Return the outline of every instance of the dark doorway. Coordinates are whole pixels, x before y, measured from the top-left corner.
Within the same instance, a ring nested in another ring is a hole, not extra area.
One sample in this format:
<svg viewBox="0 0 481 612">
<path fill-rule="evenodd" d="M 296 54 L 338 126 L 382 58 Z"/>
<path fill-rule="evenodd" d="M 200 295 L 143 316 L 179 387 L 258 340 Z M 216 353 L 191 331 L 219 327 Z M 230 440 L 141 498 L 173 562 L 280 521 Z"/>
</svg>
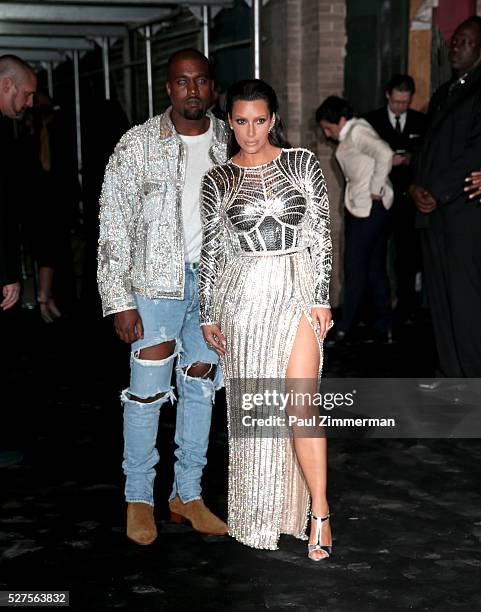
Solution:
<svg viewBox="0 0 481 612">
<path fill-rule="evenodd" d="M 409 0 L 347 0 L 346 28 L 348 40 L 345 67 L 345 81 L 344 90 L 345 96 L 354 106 L 356 113 L 362 114 L 384 104 L 384 86 L 392 74 L 406 71 L 408 55 L 409 11 Z"/>
</svg>

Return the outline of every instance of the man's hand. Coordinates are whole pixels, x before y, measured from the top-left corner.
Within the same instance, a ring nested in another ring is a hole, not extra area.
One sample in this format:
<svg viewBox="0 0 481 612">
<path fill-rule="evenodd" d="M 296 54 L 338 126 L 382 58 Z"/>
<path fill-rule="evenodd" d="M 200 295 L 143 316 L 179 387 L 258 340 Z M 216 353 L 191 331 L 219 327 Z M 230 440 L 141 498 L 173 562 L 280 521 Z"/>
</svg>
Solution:
<svg viewBox="0 0 481 612">
<path fill-rule="evenodd" d="M 332 317 L 330 308 L 320 307 L 316 307 L 311 309 L 311 314 L 314 325 L 318 330 L 319 335 L 321 340 L 324 340 L 330 327 L 332 327 Z"/>
<path fill-rule="evenodd" d="M 116 332 L 121 340 L 127 343 L 131 343 L 142 338 L 144 333 L 143 326 L 140 316 L 137 309 L 124 311 L 114 314 L 114 327 Z"/>
<path fill-rule="evenodd" d="M 211 347 L 222 357 L 226 354 L 226 339 L 222 332 L 217 324 L 213 324 L 211 325 L 206 325 L 202 326 L 202 331 L 207 345 Z"/>
<path fill-rule="evenodd" d="M 16 282 L 8 285 L 4 285 L 2 289 L 2 293 L 4 298 L 0 304 L 0 308 L 5 311 L 15 305 L 18 300 L 20 296 L 20 283 Z"/>
<path fill-rule="evenodd" d="M 411 185 L 409 189 L 409 193 L 419 211 L 423 213 L 430 213 L 436 208 L 437 204 L 435 200 L 431 194 L 426 190 L 422 187 L 417 185 Z"/>
<path fill-rule="evenodd" d="M 371 199 L 377 201 L 382 201 L 382 195 L 372 194 L 371 195 Z"/>
<path fill-rule="evenodd" d="M 481 197 L 481 171 L 474 171 L 464 180 L 467 184 L 464 189 L 465 192 L 469 192 L 469 198 L 472 199 L 476 197 Z"/>
</svg>

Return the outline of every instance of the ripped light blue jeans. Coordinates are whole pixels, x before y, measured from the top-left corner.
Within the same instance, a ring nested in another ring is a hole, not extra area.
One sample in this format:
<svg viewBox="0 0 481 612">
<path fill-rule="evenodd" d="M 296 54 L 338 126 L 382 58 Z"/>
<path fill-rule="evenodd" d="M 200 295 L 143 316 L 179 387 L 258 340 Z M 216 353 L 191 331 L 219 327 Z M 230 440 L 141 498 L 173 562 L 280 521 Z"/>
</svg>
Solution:
<svg viewBox="0 0 481 612">
<path fill-rule="evenodd" d="M 177 446 L 173 488 L 169 500 L 178 495 L 184 503 L 201 497 L 201 477 L 206 460 L 211 420 L 212 405 L 216 389 L 220 387 L 222 375 L 216 352 L 205 344 L 199 321 L 197 270 L 196 264 L 186 264 L 184 300 L 151 299 L 136 295 L 137 307 L 144 326 L 144 338 L 132 343 L 130 387 L 122 392 L 121 398 L 124 408 L 124 454 L 123 469 L 126 476 L 125 496 L 128 502 L 143 502 L 154 505 L 153 489 L 156 465 L 159 459 L 156 443 L 160 408 L 165 403 L 175 399 L 171 382 L 174 363 L 176 367 L 177 408 L 175 442 Z M 139 359 L 140 350 L 171 340 L 176 340 L 173 355 L 163 360 L 149 360 Z M 214 379 L 189 377 L 189 366 L 196 363 L 212 364 L 215 371 Z M 146 403 L 132 400 L 131 396 L 143 399 L 154 397 L 160 393 L 165 394 L 158 399 Z"/>
</svg>

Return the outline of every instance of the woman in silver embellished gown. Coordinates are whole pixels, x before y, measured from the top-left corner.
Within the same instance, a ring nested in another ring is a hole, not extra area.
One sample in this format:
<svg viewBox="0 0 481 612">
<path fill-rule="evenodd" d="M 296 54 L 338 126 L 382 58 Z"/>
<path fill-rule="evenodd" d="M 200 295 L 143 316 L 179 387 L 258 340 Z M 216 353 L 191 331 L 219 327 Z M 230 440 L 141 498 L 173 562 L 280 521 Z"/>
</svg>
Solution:
<svg viewBox="0 0 481 612">
<path fill-rule="evenodd" d="M 263 81 L 252 80 L 236 83 L 227 94 L 227 109 L 231 133 L 229 162 L 210 170 L 203 179 L 201 195 L 203 230 L 200 278 L 201 323 L 206 341 L 221 355 L 226 384 L 229 437 L 228 525 L 230 534 L 242 543 L 258 548 L 276 549 L 281 532 L 305 540 L 311 493 L 312 497 L 311 530 L 308 553 L 315 562 L 330 555 L 331 538 L 326 490 L 326 439 L 320 435 L 290 438 L 285 427 L 277 422 L 268 428 L 245 423 L 247 411 L 243 401 L 245 390 L 258 392 L 288 378 L 315 381 L 314 392 L 322 369 L 322 342 L 331 323 L 328 293 L 331 267 L 331 249 L 328 196 L 321 168 L 314 154 L 305 149 L 290 147 L 283 137 L 275 92 Z"/>
</svg>

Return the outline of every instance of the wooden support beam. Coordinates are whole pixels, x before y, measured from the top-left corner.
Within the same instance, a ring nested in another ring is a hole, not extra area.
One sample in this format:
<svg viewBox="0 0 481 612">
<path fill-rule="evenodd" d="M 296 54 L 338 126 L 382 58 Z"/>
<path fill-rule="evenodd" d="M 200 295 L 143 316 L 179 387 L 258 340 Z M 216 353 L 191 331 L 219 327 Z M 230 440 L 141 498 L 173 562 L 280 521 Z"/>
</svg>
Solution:
<svg viewBox="0 0 481 612">
<path fill-rule="evenodd" d="M 432 36 L 430 23 L 426 23 L 424 29 L 419 24 L 416 17 L 423 5 L 430 4 L 423 0 L 411 0 L 410 5 L 409 59 L 409 74 L 414 78 L 416 85 L 416 93 L 413 99 L 412 107 L 417 110 L 426 111 L 431 94 L 430 88 L 431 76 L 431 58 Z"/>
</svg>

